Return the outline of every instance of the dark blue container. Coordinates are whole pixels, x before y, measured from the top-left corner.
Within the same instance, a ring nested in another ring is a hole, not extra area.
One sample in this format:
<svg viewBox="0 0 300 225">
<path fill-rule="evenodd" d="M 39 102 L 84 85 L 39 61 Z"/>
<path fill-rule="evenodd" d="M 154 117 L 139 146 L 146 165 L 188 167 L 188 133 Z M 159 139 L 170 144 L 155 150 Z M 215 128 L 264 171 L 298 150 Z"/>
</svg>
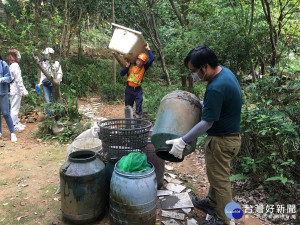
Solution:
<svg viewBox="0 0 300 225">
<path fill-rule="evenodd" d="M 105 164 L 97 157 L 95 152 L 90 150 L 85 150 L 83 151 L 77 151 L 70 154 L 67 161 L 61 166 L 60 171 L 61 199 L 61 209 L 64 218 L 74 223 L 83 224 L 95 221 L 102 215 L 105 209 L 107 192 L 105 187 Z"/>
<path fill-rule="evenodd" d="M 39 94 L 40 94 L 40 89 L 38 85 L 39 84 L 35 84 L 36 93 Z"/>
</svg>

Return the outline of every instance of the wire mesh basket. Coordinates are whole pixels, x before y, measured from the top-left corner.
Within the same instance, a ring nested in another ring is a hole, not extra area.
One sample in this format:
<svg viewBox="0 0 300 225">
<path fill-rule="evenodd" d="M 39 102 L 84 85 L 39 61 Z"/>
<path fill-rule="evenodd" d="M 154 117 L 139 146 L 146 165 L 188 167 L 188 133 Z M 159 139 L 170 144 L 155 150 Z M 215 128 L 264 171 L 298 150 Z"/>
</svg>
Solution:
<svg viewBox="0 0 300 225">
<path fill-rule="evenodd" d="M 150 121 L 139 119 L 129 119 L 123 118 L 125 119 L 117 119 L 105 120 L 97 123 L 100 129 L 99 137 L 102 141 L 103 151 L 107 151 L 109 160 L 115 160 L 119 159 L 123 156 L 128 154 L 132 152 L 143 152 L 145 149 L 148 141 L 148 137 L 150 129 L 152 125 Z"/>
</svg>

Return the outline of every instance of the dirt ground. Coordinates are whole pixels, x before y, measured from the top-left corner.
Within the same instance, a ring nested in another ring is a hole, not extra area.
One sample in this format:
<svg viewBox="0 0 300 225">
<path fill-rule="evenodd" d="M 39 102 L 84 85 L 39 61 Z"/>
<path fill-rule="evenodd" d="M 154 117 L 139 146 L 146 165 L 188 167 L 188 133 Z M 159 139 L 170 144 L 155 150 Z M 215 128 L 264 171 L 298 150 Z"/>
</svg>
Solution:
<svg viewBox="0 0 300 225">
<path fill-rule="evenodd" d="M 17 132 L 18 143 L 10 143 L 10 136 L 5 122 L 2 117 L 2 127 L 3 137 L 0 141 L 0 158 L 1 162 L 0 167 L 0 224 L 10 225 L 17 224 L 26 224 L 30 225 L 35 224 L 55 225 L 70 224 L 63 220 L 60 208 L 60 194 L 55 194 L 57 186 L 60 166 L 64 163 L 66 152 L 67 144 L 61 144 L 57 142 L 44 142 L 34 137 L 32 132 L 37 129 L 38 123 L 26 123 L 26 129 L 21 132 Z M 205 173 L 204 157 L 196 153 L 192 153 L 181 163 L 167 163 L 167 165 L 174 167 L 173 173 L 177 174 L 183 181 L 190 184 L 188 187 L 192 187 L 199 197 L 205 197 L 208 189 L 207 187 L 208 183 Z M 101 104 L 97 114 L 98 117 L 104 117 L 108 119 L 117 118 L 123 118 L 124 112 L 123 105 L 109 105 Z M 205 220 L 205 215 L 201 210 L 193 209 L 187 216 L 196 219 L 199 224 Z M 250 218 L 239 220 L 237 224 L 259 225 L 268 223 L 259 220 L 251 216 Z M 105 217 L 93 224 L 109 224 L 107 213 Z M 88 104 L 87 100 L 83 99 L 79 101 L 79 105 Z M 158 211 L 157 224 L 161 224 L 162 219 Z"/>
</svg>

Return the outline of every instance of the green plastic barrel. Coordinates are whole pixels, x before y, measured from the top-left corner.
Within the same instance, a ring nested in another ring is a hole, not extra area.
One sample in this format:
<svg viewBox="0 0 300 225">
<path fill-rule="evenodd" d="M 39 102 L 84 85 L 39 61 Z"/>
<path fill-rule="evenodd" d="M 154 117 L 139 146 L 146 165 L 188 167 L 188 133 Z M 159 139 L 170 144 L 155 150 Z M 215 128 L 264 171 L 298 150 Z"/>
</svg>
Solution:
<svg viewBox="0 0 300 225">
<path fill-rule="evenodd" d="M 200 101 L 195 95 L 186 91 L 177 90 L 170 93 L 163 97 L 160 104 L 157 115 L 152 134 L 151 141 L 155 148 L 157 156 L 165 160 L 173 162 L 182 162 L 185 156 L 191 153 L 195 150 L 197 140 L 194 140 L 189 146 L 184 149 L 182 159 L 177 158 L 168 152 L 172 149 L 172 145 L 167 145 L 165 142 L 172 139 L 178 138 L 183 136 L 200 121 L 201 117 L 201 110 L 202 112 Z"/>
<path fill-rule="evenodd" d="M 106 204 L 106 196 L 107 192 L 105 184 L 105 165 L 96 155 L 95 151 L 86 150 L 82 151 L 77 151 L 70 154 L 67 161 L 61 166 L 60 171 L 61 199 L 61 207 L 63 218 L 77 224 L 85 224 L 96 220 L 104 213 Z"/>
</svg>

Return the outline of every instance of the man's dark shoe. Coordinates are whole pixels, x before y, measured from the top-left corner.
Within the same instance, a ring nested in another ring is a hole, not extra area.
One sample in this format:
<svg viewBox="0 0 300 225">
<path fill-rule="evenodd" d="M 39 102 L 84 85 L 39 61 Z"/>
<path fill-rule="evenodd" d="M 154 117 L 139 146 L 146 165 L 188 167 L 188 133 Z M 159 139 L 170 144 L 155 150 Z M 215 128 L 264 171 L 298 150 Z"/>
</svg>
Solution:
<svg viewBox="0 0 300 225">
<path fill-rule="evenodd" d="M 216 215 L 215 213 L 209 220 L 201 224 L 202 225 L 227 225 L 227 224 L 220 220 Z"/>
<path fill-rule="evenodd" d="M 196 197 L 192 197 L 192 202 L 195 207 L 200 209 L 204 211 L 208 214 L 212 215 L 215 214 L 215 208 L 211 206 L 210 207 L 209 200 L 210 199 L 206 198 L 200 199 Z"/>
</svg>

